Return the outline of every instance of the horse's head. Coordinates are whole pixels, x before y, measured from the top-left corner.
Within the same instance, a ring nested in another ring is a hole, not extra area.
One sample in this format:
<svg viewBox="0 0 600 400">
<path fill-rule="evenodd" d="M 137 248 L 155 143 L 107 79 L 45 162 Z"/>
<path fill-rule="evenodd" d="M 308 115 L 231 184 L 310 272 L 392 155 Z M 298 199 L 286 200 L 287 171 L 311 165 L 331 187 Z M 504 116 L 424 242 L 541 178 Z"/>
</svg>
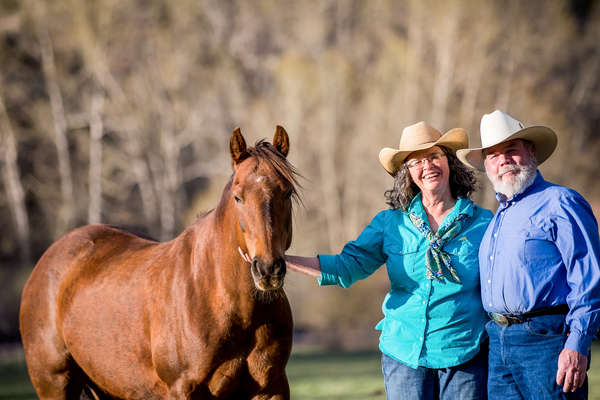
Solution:
<svg viewBox="0 0 600 400">
<path fill-rule="evenodd" d="M 260 140 L 254 147 L 248 148 L 239 128 L 233 132 L 230 142 L 230 151 L 234 166 L 234 174 L 232 180 L 229 200 L 237 218 L 236 228 L 239 246 L 251 257 L 251 273 L 256 287 L 262 291 L 275 290 L 282 287 L 286 270 L 284 254 L 291 244 L 292 236 L 292 197 L 297 195 L 295 187 L 296 181 L 294 168 L 285 160 L 289 150 L 289 138 L 283 127 L 277 126 L 272 144 Z"/>
</svg>

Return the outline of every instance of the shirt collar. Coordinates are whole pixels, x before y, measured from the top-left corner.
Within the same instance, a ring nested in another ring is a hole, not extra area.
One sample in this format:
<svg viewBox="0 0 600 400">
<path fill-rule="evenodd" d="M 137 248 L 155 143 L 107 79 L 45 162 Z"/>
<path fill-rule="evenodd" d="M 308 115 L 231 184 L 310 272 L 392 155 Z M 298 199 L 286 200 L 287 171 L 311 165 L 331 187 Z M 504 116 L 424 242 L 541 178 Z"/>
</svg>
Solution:
<svg viewBox="0 0 600 400">
<path fill-rule="evenodd" d="M 456 202 L 451 212 L 446 216 L 444 220 L 454 220 L 458 214 L 467 214 L 469 217 L 473 215 L 474 211 L 474 206 L 472 200 L 467 197 L 459 197 Z M 409 213 L 413 212 L 425 220 L 427 220 L 426 214 L 424 208 L 422 204 L 422 195 L 420 191 L 411 201 L 407 210 L 408 214 Z"/>
<path fill-rule="evenodd" d="M 496 198 L 500 205 L 502 206 L 506 204 L 510 201 L 511 202 L 517 201 L 531 192 L 541 185 L 545 181 L 541 174 L 539 170 L 536 171 L 536 176 L 533 182 L 521 192 L 508 199 L 503 194 L 496 192 Z"/>
</svg>

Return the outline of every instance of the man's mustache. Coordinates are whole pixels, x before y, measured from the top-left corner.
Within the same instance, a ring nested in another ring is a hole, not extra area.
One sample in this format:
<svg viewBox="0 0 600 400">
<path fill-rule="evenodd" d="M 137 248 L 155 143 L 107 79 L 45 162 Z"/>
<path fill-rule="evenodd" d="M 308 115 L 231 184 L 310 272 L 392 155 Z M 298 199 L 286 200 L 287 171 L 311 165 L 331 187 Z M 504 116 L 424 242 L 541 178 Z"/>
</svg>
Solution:
<svg viewBox="0 0 600 400">
<path fill-rule="evenodd" d="M 521 167 L 520 167 L 516 165 L 506 165 L 508 166 L 501 167 L 499 170 L 498 175 L 497 173 L 498 178 L 500 178 L 505 174 L 511 172 L 516 172 L 518 173 L 522 171 Z"/>
</svg>

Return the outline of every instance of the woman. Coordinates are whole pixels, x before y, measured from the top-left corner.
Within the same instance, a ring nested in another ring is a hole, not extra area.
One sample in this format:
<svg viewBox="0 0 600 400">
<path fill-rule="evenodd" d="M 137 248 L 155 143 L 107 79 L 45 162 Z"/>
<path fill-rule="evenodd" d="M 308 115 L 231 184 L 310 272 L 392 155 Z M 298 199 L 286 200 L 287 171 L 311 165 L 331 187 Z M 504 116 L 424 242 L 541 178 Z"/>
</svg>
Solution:
<svg viewBox="0 0 600 400">
<path fill-rule="evenodd" d="M 348 287 L 356 281 L 367 277 L 385 262 L 391 286 L 383 304 L 384 318 L 376 327 L 381 331 L 380 344 L 387 399 L 482 399 L 486 397 L 487 353 L 484 342 L 484 327 L 487 317 L 481 305 L 478 266 L 478 248 L 485 229 L 492 216 L 491 212 L 474 204 L 468 197 L 474 189 L 475 181 L 473 174 L 455 156 L 456 149 L 468 147 L 468 136 L 463 129 L 453 129 L 444 135 L 426 123 L 421 122 L 403 129 L 399 149 L 384 148 L 379 155 L 381 164 L 394 178 L 394 189 L 386 191 L 385 196 L 390 209 L 378 213 L 355 241 L 347 243 L 340 254 L 312 257 L 286 256 L 287 266 L 291 269 L 317 277 L 320 285 L 336 285 Z"/>
</svg>

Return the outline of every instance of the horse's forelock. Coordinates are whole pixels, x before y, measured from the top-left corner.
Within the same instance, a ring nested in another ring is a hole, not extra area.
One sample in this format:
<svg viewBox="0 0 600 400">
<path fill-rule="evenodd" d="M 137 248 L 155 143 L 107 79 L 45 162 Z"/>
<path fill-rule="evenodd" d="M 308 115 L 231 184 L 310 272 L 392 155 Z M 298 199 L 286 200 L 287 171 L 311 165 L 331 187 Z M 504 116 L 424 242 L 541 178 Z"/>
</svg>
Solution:
<svg viewBox="0 0 600 400">
<path fill-rule="evenodd" d="M 267 162 L 279 176 L 292 185 L 293 194 L 292 195 L 297 201 L 301 201 L 299 195 L 297 188 L 301 188 L 301 187 L 298 181 L 299 174 L 293 165 L 278 151 L 274 148 L 272 144 L 262 139 L 255 143 L 255 146 L 247 149 L 248 152 L 251 157 L 255 157 L 260 161 Z"/>
<path fill-rule="evenodd" d="M 295 167 L 278 151 L 274 148 L 272 144 L 263 139 L 255 142 L 255 146 L 247 148 L 248 157 L 253 157 L 259 161 L 264 161 L 283 179 L 292 185 L 292 197 L 298 204 L 303 205 L 303 203 L 298 190 L 302 188 L 298 181 L 298 177 L 302 177 L 297 171 Z M 229 193 L 236 173 L 232 173 L 223 193 Z M 225 197 L 224 195 L 218 205 L 222 205 Z"/>
</svg>

